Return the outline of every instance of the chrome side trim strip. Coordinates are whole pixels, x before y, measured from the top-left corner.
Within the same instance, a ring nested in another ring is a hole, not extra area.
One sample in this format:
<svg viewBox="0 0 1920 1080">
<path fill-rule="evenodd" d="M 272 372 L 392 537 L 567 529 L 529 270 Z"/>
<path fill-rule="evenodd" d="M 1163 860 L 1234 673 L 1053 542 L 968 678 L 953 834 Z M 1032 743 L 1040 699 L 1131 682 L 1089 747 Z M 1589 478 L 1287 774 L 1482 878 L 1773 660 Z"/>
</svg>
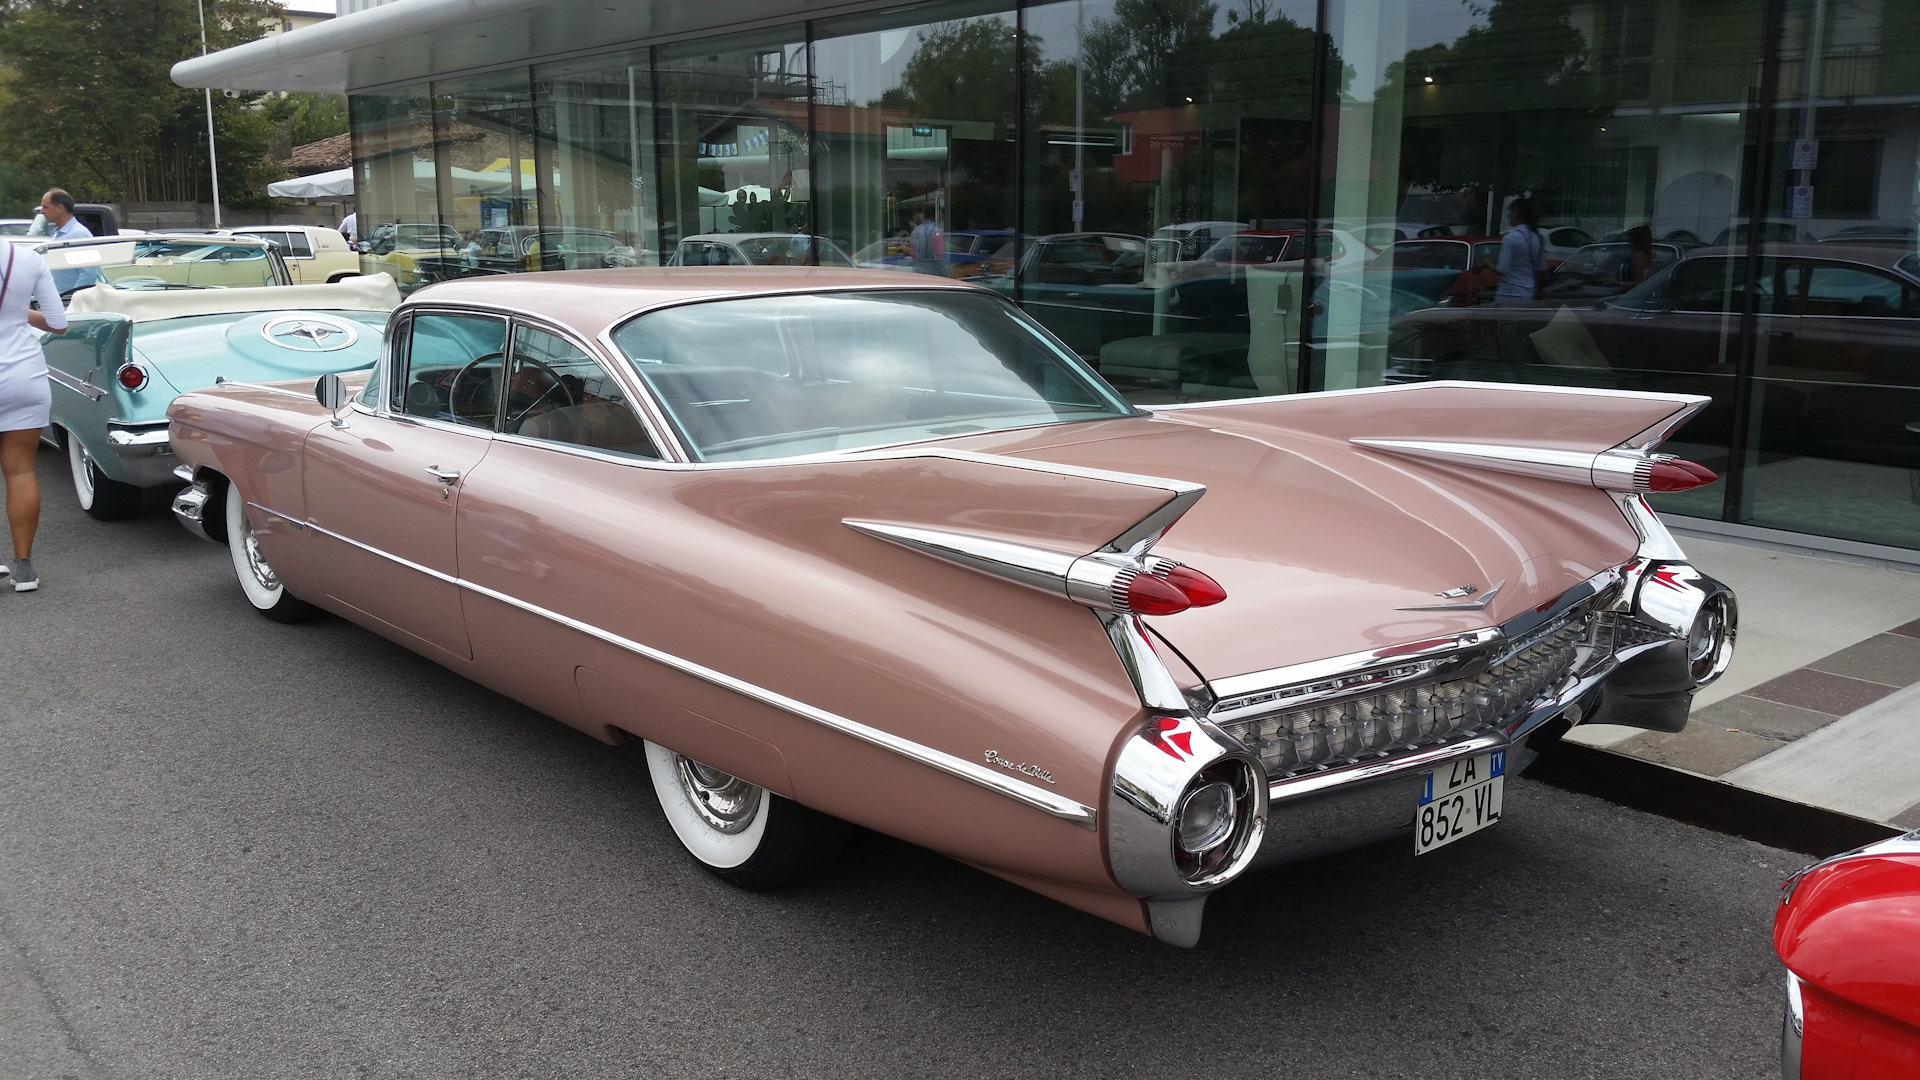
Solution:
<svg viewBox="0 0 1920 1080">
<path fill-rule="evenodd" d="M 222 387 L 234 387 L 257 390 L 311 400 L 311 395 L 305 394 L 279 387 L 269 385 L 237 381 L 228 379 L 223 376 L 217 376 L 215 386 Z"/>
<path fill-rule="evenodd" d="M 1269 787 L 1269 805 L 1306 798 L 1334 789 L 1345 789 L 1351 786 L 1429 770 L 1448 761 L 1504 749 L 1512 743 L 1507 735 L 1497 732 L 1478 736 L 1461 742 L 1379 761 L 1367 762 L 1272 782 Z"/>
<path fill-rule="evenodd" d="M 1145 410 L 1154 414 L 1205 409 L 1230 408 L 1247 404 L 1297 402 L 1300 408 L 1310 409 L 1316 407 L 1313 403 L 1332 398 L 1411 392 L 1428 387 L 1468 388 L 1477 390 L 1534 393 L 1551 393 L 1559 395 L 1666 401 L 1684 408 L 1704 408 L 1712 399 L 1695 395 L 1566 386 L 1552 386 L 1505 383 L 1482 383 L 1465 380 L 1434 380 L 1429 381 L 1321 391 L 1309 395 L 1283 394 L 1150 406 Z"/>
<path fill-rule="evenodd" d="M 858 531 L 972 570 L 990 574 L 1063 598 L 1067 595 L 1066 578 L 1079 555 L 951 531 L 843 518 L 843 524 Z"/>
<path fill-rule="evenodd" d="M 1348 440 L 1354 445 L 1378 451 L 1511 474 L 1588 485 L 1609 492 L 1644 492 L 1650 490 L 1654 468 L 1660 463 L 1673 460 L 1672 456 L 1618 447 L 1595 452 L 1573 451 L 1537 446 L 1458 442 L 1355 438 Z"/>
<path fill-rule="evenodd" d="M 77 380 L 67 373 L 48 365 L 47 374 L 50 381 L 96 402 L 106 395 L 107 390 L 94 386 L 89 380 Z"/>
<path fill-rule="evenodd" d="M 985 765 L 964 759 L 808 704 L 499 591 L 427 567 L 310 522 L 298 520 L 251 501 L 247 505 L 303 528 L 332 538 L 431 577 L 512 606 L 699 679 L 899 755 L 1093 831 L 1097 825 L 1097 810 L 991 769 Z"/>
</svg>

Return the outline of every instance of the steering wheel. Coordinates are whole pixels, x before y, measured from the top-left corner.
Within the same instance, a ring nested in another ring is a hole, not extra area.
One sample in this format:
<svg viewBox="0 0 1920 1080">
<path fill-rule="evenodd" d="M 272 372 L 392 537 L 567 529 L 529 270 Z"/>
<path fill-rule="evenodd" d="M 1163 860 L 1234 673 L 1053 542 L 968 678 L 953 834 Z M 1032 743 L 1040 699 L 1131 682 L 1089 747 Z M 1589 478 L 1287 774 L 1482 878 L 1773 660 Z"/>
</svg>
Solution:
<svg viewBox="0 0 1920 1080">
<path fill-rule="evenodd" d="M 519 424 L 536 408 L 551 397 L 557 388 L 565 397 L 565 407 L 572 407 L 579 404 L 571 385 L 547 363 L 529 356 L 522 356 L 521 363 L 538 368 L 547 380 L 547 386 L 539 394 L 531 396 L 525 407 L 507 417 L 506 430 L 517 432 Z M 515 398 L 523 398 L 528 396 L 517 392 L 513 386 L 508 386 L 509 410 L 513 406 Z"/>
<path fill-rule="evenodd" d="M 463 382 L 477 367 L 491 362 L 504 360 L 504 353 L 492 352 L 475 358 L 456 372 L 448 386 L 448 411 L 463 421 L 490 424 L 492 410 L 478 398 L 465 402 L 461 399 Z M 538 395 L 533 395 L 524 408 L 508 417 L 508 424 L 517 424 L 558 389 L 565 397 L 567 407 L 579 404 L 572 390 L 561 376 L 546 363 L 531 357 L 521 357 L 525 364 L 539 369 L 547 380 L 547 386 Z M 492 396 L 485 388 L 477 392 L 488 397 Z M 528 395 L 512 394 L 516 398 L 526 398 Z M 471 389 L 468 397 L 474 397 Z M 468 388 L 476 383 L 467 383 Z"/>
<path fill-rule="evenodd" d="M 462 383 L 478 366 L 494 361 L 501 361 L 504 365 L 504 353 L 496 351 L 478 356 L 461 367 L 454 375 L 448 385 L 448 396 L 447 409 L 457 419 L 470 423 L 478 422 L 490 427 L 492 418 L 492 404 L 489 399 L 484 410 L 480 408 L 481 400 L 477 398 L 467 403 L 469 407 L 463 409 L 461 395 Z M 481 394 L 490 399 L 492 395 L 489 390 L 481 390 Z"/>
</svg>

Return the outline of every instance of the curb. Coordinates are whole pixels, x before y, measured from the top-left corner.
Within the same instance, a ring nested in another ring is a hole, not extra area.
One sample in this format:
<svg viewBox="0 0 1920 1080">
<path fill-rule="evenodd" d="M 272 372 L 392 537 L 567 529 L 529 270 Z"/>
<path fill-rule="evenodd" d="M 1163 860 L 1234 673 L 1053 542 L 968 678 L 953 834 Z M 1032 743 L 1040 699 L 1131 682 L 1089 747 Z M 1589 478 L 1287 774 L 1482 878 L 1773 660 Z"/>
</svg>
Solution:
<svg viewBox="0 0 1920 1080">
<path fill-rule="evenodd" d="M 1597 797 L 1630 808 L 1783 849 L 1823 858 L 1900 834 L 1901 830 L 1878 822 L 1749 790 L 1712 778 L 1580 744 L 1557 741 L 1542 750 L 1537 759 L 1522 772 L 1523 776 L 1561 789 Z"/>
</svg>

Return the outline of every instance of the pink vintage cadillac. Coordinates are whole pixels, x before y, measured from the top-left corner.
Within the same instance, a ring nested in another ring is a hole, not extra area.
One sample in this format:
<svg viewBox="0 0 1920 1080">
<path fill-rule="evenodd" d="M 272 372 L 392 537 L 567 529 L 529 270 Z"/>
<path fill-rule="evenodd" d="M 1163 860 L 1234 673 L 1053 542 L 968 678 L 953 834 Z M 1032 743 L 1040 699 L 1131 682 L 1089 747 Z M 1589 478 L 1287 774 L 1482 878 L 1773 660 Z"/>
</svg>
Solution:
<svg viewBox="0 0 1920 1080">
<path fill-rule="evenodd" d="M 1252 869 L 1401 835 L 1423 854 L 1499 821 L 1505 775 L 1572 723 L 1602 721 L 1677 731 L 1694 693 L 1730 660 L 1736 608 L 1729 590 L 1693 568 L 1641 495 L 1711 482 L 1712 472 L 1654 451 L 1706 398 L 1447 383 L 1145 410 L 1130 406 L 1059 342 L 1002 297 L 958 282 L 849 269 L 681 269 L 576 272 L 447 282 L 418 292 L 392 315 L 384 357 L 364 387 L 226 384 L 178 398 L 169 415 L 186 487 L 174 509 L 190 530 L 228 546 L 245 596 L 277 621 L 331 611 L 607 742 L 640 738 L 666 818 L 695 859 L 745 888 L 778 886 L 831 860 L 850 821 L 927 847 L 1176 946 L 1196 943 L 1207 896 Z"/>
</svg>

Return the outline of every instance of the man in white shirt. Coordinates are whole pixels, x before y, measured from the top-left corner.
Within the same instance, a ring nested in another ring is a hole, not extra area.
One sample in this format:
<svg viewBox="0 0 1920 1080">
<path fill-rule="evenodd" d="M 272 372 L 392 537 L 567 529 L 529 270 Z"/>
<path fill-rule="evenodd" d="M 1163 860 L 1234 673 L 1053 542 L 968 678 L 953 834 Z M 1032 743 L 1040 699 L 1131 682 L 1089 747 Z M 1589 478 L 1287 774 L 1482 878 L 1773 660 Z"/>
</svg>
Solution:
<svg viewBox="0 0 1920 1080">
<path fill-rule="evenodd" d="M 40 200 L 39 211 L 53 228 L 48 238 L 52 240 L 68 240 L 93 237 L 89 228 L 74 216 L 75 201 L 67 191 L 58 188 L 48 190 Z M 100 280 L 99 271 L 90 267 L 51 271 L 56 288 L 64 297 L 77 289 L 97 284 Z"/>
<path fill-rule="evenodd" d="M 357 211 L 350 213 L 343 218 L 338 227 L 350 246 L 357 244 Z"/>
</svg>

